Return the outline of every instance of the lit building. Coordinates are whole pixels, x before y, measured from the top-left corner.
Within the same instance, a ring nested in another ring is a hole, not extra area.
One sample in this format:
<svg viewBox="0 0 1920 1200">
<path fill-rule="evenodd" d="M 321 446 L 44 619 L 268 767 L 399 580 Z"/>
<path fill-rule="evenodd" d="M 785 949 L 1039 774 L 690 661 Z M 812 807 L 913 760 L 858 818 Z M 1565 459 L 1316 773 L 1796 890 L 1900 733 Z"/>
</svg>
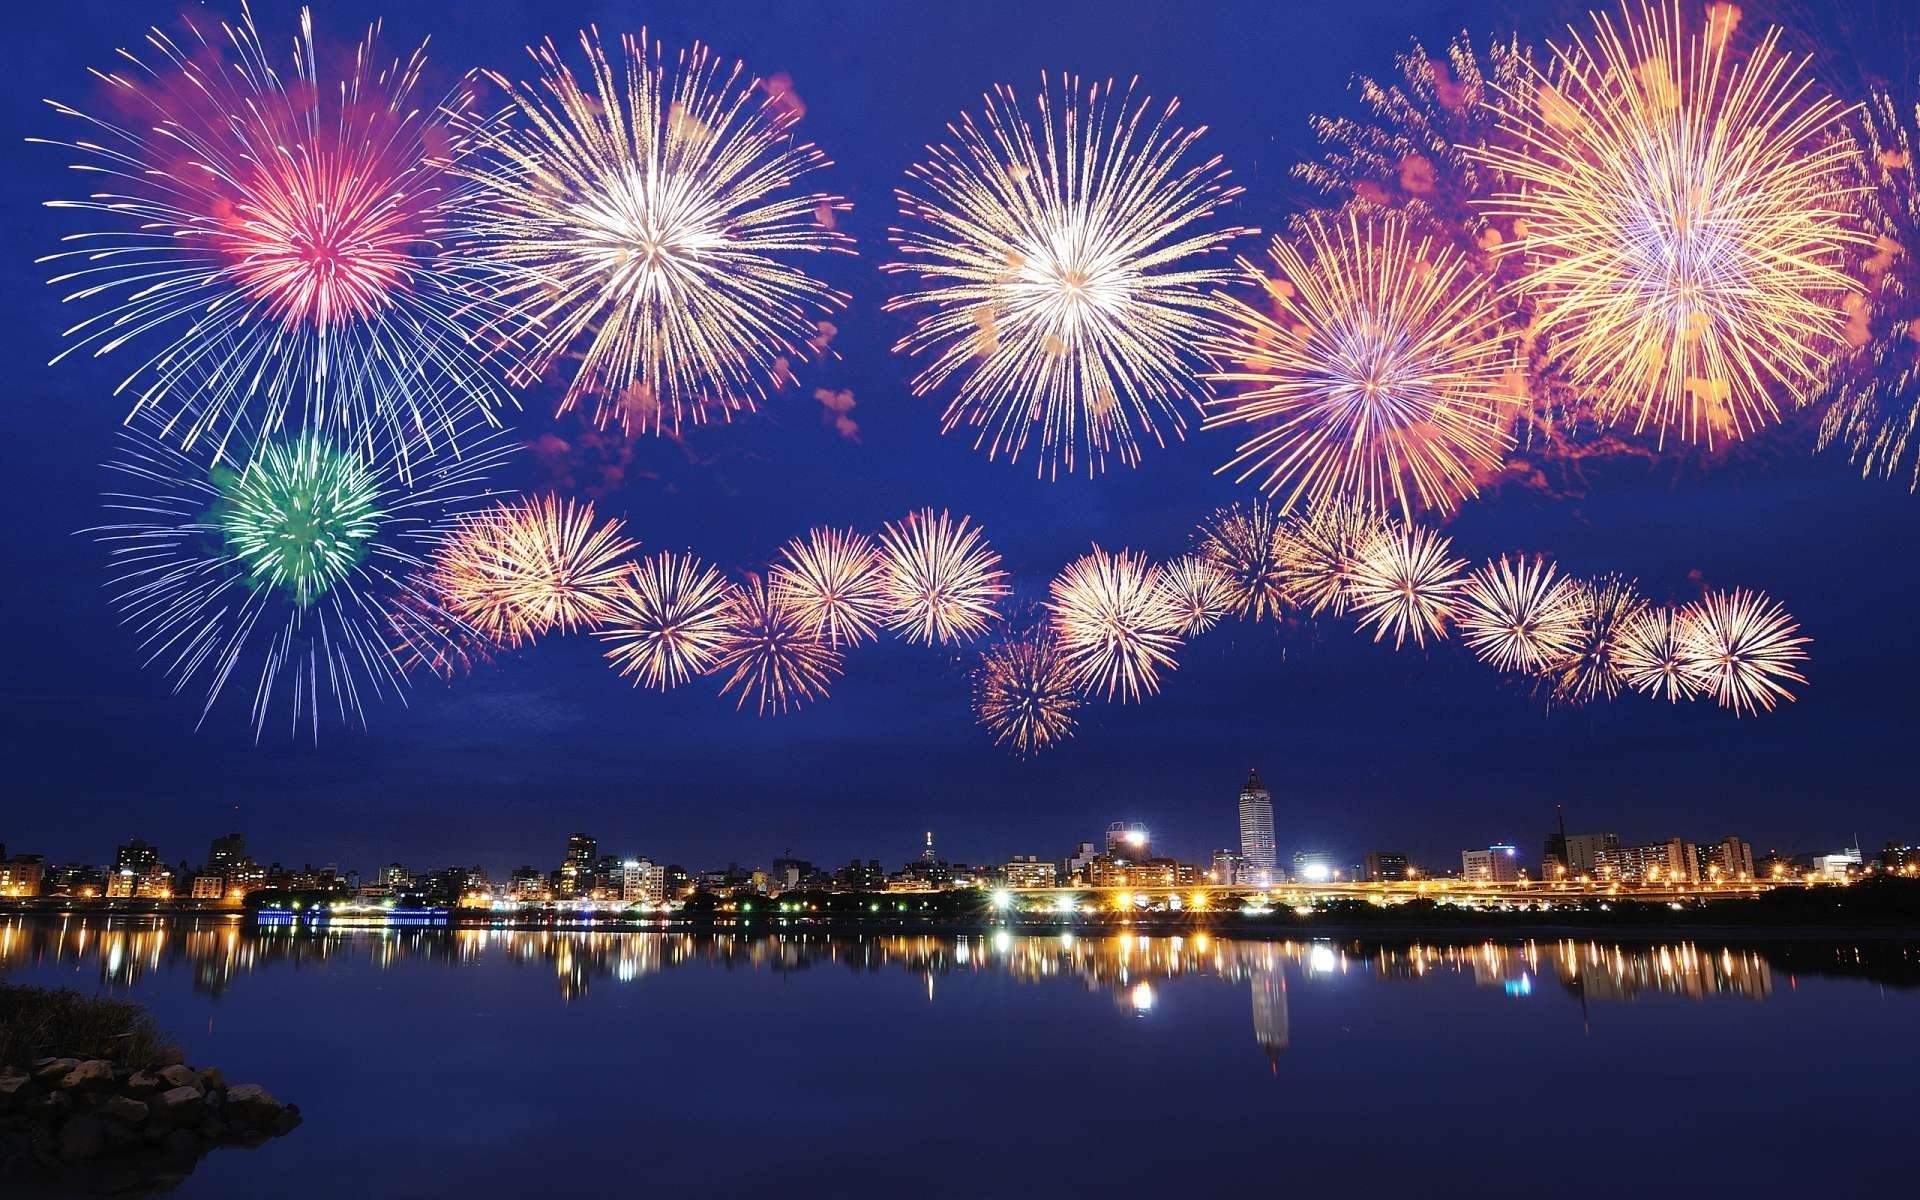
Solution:
<svg viewBox="0 0 1920 1200">
<path fill-rule="evenodd" d="M 1143 861 L 1152 857 L 1150 836 L 1145 826 L 1139 823 L 1115 822 L 1108 827 L 1105 840 L 1107 856 L 1120 861 Z"/>
<path fill-rule="evenodd" d="M 109 873 L 106 883 L 106 897 L 111 898 L 130 898 L 134 896 L 139 876 L 132 871 L 116 869 Z"/>
<path fill-rule="evenodd" d="M 561 899 L 572 899 L 584 897 L 592 890 L 594 869 L 598 855 L 596 839 L 586 834 L 573 834 L 568 840 L 566 852 L 558 872 L 558 894 Z"/>
<path fill-rule="evenodd" d="M 540 901 L 548 898 L 548 881 L 545 873 L 529 865 L 523 865 L 510 873 L 507 894 L 512 899 L 522 901 Z"/>
<path fill-rule="evenodd" d="M 1858 846 L 1843 849 L 1835 853 L 1815 855 L 1813 859 L 1813 872 L 1819 879 L 1832 881 L 1845 881 L 1861 867 L 1864 858 Z"/>
<path fill-rule="evenodd" d="M 630 859 L 623 863 L 621 899 L 627 903 L 643 902 L 658 904 L 665 899 L 665 866 L 658 866 L 645 859 L 634 860 Z"/>
<path fill-rule="evenodd" d="M 1250 884 L 1250 873 L 1247 869 L 1245 859 L 1237 852 L 1223 848 L 1213 852 L 1211 860 L 1211 878 L 1214 883 L 1224 886 L 1238 886 Z"/>
<path fill-rule="evenodd" d="M 132 895 L 137 898 L 166 899 L 172 896 L 173 882 L 171 873 L 162 865 L 157 864 L 136 878 Z"/>
<path fill-rule="evenodd" d="M 212 839 L 206 861 L 206 873 L 224 878 L 228 875 L 246 859 L 246 848 L 244 836 L 236 832 Z"/>
<path fill-rule="evenodd" d="M 1011 889 L 1047 889 L 1056 886 L 1058 879 L 1057 865 L 1052 862 L 1039 860 L 1036 856 L 1016 857 L 1002 868 L 1002 876 L 1005 886 Z"/>
<path fill-rule="evenodd" d="M 1599 856 L 1603 851 L 1617 850 L 1620 846 L 1619 836 L 1613 832 L 1578 834 L 1552 834 L 1547 837 L 1542 859 L 1542 877 L 1549 879 L 1587 877 L 1598 877 Z"/>
<path fill-rule="evenodd" d="M 1368 851 L 1365 856 L 1363 867 L 1367 881 L 1372 882 L 1403 881 L 1411 877 L 1409 860 L 1404 852 L 1389 850 Z"/>
<path fill-rule="evenodd" d="M 115 873 L 130 872 L 136 876 L 143 876 L 159 864 L 159 856 L 155 847 L 139 839 L 135 839 L 116 847 L 112 868 Z"/>
<path fill-rule="evenodd" d="M 190 894 L 193 900 L 219 900 L 225 895 L 225 882 L 223 876 L 203 873 L 194 876 L 191 883 Z"/>
<path fill-rule="evenodd" d="M 1751 845 L 1738 837 L 1729 836 L 1716 843 L 1705 843 L 1694 846 L 1700 881 L 1735 881 L 1748 880 L 1754 878 L 1754 862 Z"/>
<path fill-rule="evenodd" d="M 44 873 L 43 859 L 38 855 L 24 855 L 10 859 L 5 859 L 4 852 L 0 850 L 0 896 L 19 897 L 37 896 L 41 889 Z"/>
<path fill-rule="evenodd" d="M 1466 850 L 1462 852 L 1462 877 L 1469 881 L 1498 883 L 1515 882 L 1519 879 L 1519 867 L 1516 846 L 1504 844 L 1495 844 L 1483 850 Z"/>
<path fill-rule="evenodd" d="M 1259 886 L 1266 886 L 1272 882 L 1277 863 L 1271 795 L 1254 770 L 1250 770 L 1248 778 L 1239 795 L 1238 802 L 1241 855 L 1247 877 L 1244 881 Z"/>
<path fill-rule="evenodd" d="M 1596 857 L 1594 877 L 1610 882 L 1643 883 L 1690 883 L 1698 881 L 1700 874 L 1699 861 L 1695 846 L 1677 837 L 1660 842 L 1600 850 Z"/>
<path fill-rule="evenodd" d="M 1327 882 L 1335 877 L 1334 856 L 1328 853 L 1319 851 L 1298 851 L 1292 855 L 1292 873 L 1294 881 L 1312 883 Z"/>
<path fill-rule="evenodd" d="M 1098 850 L 1095 843 L 1088 841 L 1081 841 L 1074 852 L 1065 862 L 1065 872 L 1068 882 L 1085 882 L 1088 869 L 1094 858 L 1098 857 Z"/>
<path fill-rule="evenodd" d="M 886 873 L 877 859 L 870 859 L 865 863 L 853 858 L 848 865 L 835 872 L 832 878 L 834 888 L 839 891 L 856 892 L 880 891 L 886 887 Z"/>
</svg>

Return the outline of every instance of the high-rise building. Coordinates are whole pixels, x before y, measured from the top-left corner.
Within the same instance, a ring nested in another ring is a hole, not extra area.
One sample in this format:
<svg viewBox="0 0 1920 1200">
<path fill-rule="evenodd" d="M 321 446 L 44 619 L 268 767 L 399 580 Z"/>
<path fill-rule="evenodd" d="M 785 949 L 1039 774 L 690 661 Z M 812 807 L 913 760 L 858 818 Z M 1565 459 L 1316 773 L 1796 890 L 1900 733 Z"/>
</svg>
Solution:
<svg viewBox="0 0 1920 1200">
<path fill-rule="evenodd" d="M 1700 880 L 1708 882 L 1735 882 L 1752 879 L 1754 874 L 1754 861 L 1750 844 L 1735 836 L 1729 836 L 1718 842 L 1697 844 L 1694 848 Z"/>
<path fill-rule="evenodd" d="M 1700 878 L 1700 867 L 1696 846 L 1677 837 L 1662 842 L 1600 850 L 1597 854 L 1593 874 L 1598 878 L 1609 881 L 1635 883 L 1692 883 Z"/>
<path fill-rule="evenodd" d="M 1002 875 L 1006 887 L 1013 889 L 1047 889 L 1056 886 L 1058 869 L 1054 862 L 1040 860 L 1035 856 L 1017 857 L 1003 866 Z"/>
<path fill-rule="evenodd" d="M 1583 876 L 1594 877 L 1597 873 L 1600 852 L 1619 849 L 1619 835 L 1612 833 L 1567 834 L 1563 831 L 1547 836 L 1542 857 L 1542 878 L 1549 880 Z"/>
<path fill-rule="evenodd" d="M 212 839 L 206 862 L 206 873 L 226 877 L 246 858 L 246 848 L 244 836 L 237 832 Z"/>
<path fill-rule="evenodd" d="M 1403 881 L 1410 878 L 1410 864 L 1405 852 L 1389 850 L 1368 851 L 1364 859 L 1364 869 L 1367 882 Z"/>
<path fill-rule="evenodd" d="M 159 858 L 155 847 L 139 839 L 134 839 L 116 847 L 113 868 L 114 873 L 129 873 L 135 876 L 144 876 L 159 864 Z"/>
<path fill-rule="evenodd" d="M 1271 794 L 1258 777 L 1257 771 L 1250 769 L 1248 779 L 1239 794 L 1239 820 L 1241 853 L 1250 882 L 1261 887 L 1271 883 L 1277 864 Z"/>
<path fill-rule="evenodd" d="M 1520 878 L 1516 847 L 1508 844 L 1495 844 L 1484 850 L 1467 850 L 1462 852 L 1462 876 L 1470 882 L 1515 882 Z"/>
<path fill-rule="evenodd" d="M 558 893 L 561 899 L 584 898 L 592 889 L 595 866 L 599 856 L 596 839 L 583 833 L 576 833 L 568 838 L 566 851 L 558 872 Z"/>
</svg>

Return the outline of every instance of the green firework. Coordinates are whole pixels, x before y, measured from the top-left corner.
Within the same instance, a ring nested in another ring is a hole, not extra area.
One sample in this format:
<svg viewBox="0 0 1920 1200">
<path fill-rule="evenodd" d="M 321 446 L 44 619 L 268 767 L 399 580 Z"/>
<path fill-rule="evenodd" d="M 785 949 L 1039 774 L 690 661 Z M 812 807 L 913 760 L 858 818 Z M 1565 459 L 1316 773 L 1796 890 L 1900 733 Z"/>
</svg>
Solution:
<svg viewBox="0 0 1920 1200">
<path fill-rule="evenodd" d="M 242 472 L 216 470 L 211 477 L 221 496 L 212 516 L 229 553 L 240 562 L 255 585 L 282 588 L 303 608 L 344 579 L 364 558 L 383 514 L 375 474 L 355 455 L 340 451 L 322 437 L 310 434 L 264 446 Z"/>
</svg>

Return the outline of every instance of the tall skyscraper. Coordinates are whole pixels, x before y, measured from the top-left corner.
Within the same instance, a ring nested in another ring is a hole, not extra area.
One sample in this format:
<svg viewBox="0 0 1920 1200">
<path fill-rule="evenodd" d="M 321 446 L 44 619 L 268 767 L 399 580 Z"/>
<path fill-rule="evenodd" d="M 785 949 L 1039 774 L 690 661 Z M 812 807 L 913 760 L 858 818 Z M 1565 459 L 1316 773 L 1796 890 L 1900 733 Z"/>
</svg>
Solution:
<svg viewBox="0 0 1920 1200">
<path fill-rule="evenodd" d="M 1255 770 L 1250 770 L 1249 777 L 1239 795 L 1239 822 L 1242 860 L 1251 882 L 1264 886 L 1272 883 L 1277 860 L 1275 844 L 1271 794 L 1260 780 Z"/>
<path fill-rule="evenodd" d="M 239 833 L 212 838 L 206 864 L 207 873 L 224 877 L 233 871 L 246 857 L 245 837 Z"/>
</svg>

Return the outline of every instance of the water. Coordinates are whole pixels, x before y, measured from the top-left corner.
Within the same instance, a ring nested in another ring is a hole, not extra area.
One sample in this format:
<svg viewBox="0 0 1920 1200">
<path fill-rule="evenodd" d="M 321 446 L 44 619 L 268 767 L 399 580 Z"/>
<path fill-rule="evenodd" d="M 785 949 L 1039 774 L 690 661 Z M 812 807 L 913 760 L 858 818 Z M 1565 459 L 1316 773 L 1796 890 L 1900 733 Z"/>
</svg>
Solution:
<svg viewBox="0 0 1920 1200">
<path fill-rule="evenodd" d="M 306 1123 L 256 1151 L 216 1151 L 174 1194 L 187 1197 L 346 1194 L 362 1197 L 549 1195 L 558 1187 L 608 1194 L 690 1189 L 714 1196 L 1240 1195 L 1328 1187 L 1456 1192 L 1555 1187 L 1564 1196 L 1817 1188 L 1834 1195 L 1907 1185 L 1920 1052 L 1920 944 L 1317 941 L 1236 940 L 1213 936 L 882 934 L 860 937 L 467 931 L 255 932 L 237 920 L 109 923 L 0 921 L 0 972 L 7 980 L 129 995 L 148 1004 L 196 1062 L 301 1104 Z"/>
</svg>

